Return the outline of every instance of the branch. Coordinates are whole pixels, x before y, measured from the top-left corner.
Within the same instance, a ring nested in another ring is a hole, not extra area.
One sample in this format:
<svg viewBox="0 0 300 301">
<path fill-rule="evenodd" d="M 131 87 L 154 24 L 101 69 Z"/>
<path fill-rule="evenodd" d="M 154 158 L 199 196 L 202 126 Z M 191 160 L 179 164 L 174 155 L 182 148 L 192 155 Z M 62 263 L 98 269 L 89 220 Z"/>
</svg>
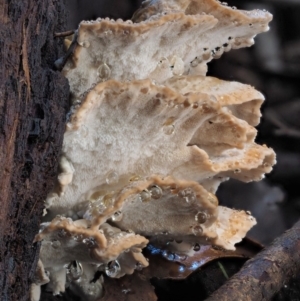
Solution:
<svg viewBox="0 0 300 301">
<path fill-rule="evenodd" d="M 211 295 L 206 301 L 230 301 L 237 301 L 241 300 L 245 301 L 252 300 L 258 301 L 269 300 L 276 293 L 280 290 L 284 282 L 288 282 L 289 280 L 300 272 L 300 220 L 293 227 L 278 238 L 267 248 L 261 252 L 255 257 L 247 262 L 242 269 L 220 288 Z"/>
<path fill-rule="evenodd" d="M 54 33 L 54 37 L 64 37 L 73 35 L 75 32 L 75 30 L 69 30 L 69 31 Z"/>
</svg>

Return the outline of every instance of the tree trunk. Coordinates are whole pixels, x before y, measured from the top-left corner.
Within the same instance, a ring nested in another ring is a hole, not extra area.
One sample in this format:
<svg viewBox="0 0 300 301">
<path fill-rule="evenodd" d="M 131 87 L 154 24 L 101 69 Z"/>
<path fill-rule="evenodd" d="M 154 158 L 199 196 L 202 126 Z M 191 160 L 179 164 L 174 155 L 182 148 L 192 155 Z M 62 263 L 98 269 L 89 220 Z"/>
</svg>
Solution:
<svg viewBox="0 0 300 301">
<path fill-rule="evenodd" d="M 57 159 L 61 150 L 64 128 L 65 113 L 68 101 L 69 86 L 66 79 L 58 72 L 53 70 L 54 61 L 63 54 L 61 38 L 54 38 L 54 31 L 63 31 L 66 18 L 63 0 L 0 0 L 0 155 L 0 301 L 29 300 L 29 288 L 35 269 L 38 256 L 38 245 L 31 244 L 38 230 L 41 219 L 44 199 L 54 183 L 57 172 Z"/>
</svg>

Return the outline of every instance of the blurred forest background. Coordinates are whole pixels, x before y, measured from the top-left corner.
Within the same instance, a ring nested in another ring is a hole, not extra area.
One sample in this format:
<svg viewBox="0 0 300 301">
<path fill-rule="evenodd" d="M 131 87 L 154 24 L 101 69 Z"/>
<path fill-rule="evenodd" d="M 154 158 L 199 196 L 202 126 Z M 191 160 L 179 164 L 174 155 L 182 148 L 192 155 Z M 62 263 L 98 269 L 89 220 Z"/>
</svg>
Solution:
<svg viewBox="0 0 300 301">
<path fill-rule="evenodd" d="M 218 191 L 220 203 L 234 208 L 249 210 L 257 218 L 258 224 L 249 232 L 249 237 L 253 238 L 264 244 L 270 243 L 273 239 L 292 226 L 300 217 L 300 76 L 300 0 L 229 0 L 228 5 L 249 10 L 257 8 L 265 9 L 271 12 L 274 17 L 268 32 L 260 35 L 255 39 L 255 45 L 247 49 L 234 50 L 224 54 L 221 59 L 212 61 L 209 65 L 209 75 L 228 80 L 233 80 L 252 85 L 264 94 L 266 99 L 262 109 L 263 116 L 258 129 L 259 133 L 257 139 L 260 144 L 266 144 L 274 149 L 277 154 L 277 163 L 273 172 L 260 182 L 247 184 L 232 180 L 222 184 Z M 68 29 L 75 29 L 81 20 L 90 20 L 102 17 L 129 19 L 142 2 L 141 0 L 67 0 L 68 12 Z"/>
</svg>

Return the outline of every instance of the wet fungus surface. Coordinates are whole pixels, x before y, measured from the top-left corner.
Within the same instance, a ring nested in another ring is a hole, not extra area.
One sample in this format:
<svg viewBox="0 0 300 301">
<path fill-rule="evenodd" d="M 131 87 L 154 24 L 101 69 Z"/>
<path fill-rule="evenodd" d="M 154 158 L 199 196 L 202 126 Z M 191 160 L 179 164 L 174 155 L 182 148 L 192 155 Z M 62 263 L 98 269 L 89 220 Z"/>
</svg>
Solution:
<svg viewBox="0 0 300 301">
<path fill-rule="evenodd" d="M 229 82 L 206 76 L 207 62 L 221 56 L 224 51 L 252 45 L 254 35 L 267 30 L 271 15 L 262 10 L 241 11 L 225 6 L 214 0 L 180 1 L 145 1 L 130 21 L 103 19 L 81 22 L 78 31 L 77 46 L 63 71 L 70 84 L 72 106 L 68 115 L 57 184 L 45 201 L 44 221 L 35 241 L 42 241 L 39 266 L 35 283 L 32 287 L 32 301 L 39 300 L 40 285 L 48 281 L 47 288 L 55 295 L 65 291 L 66 286 L 91 300 L 98 300 L 103 294 L 103 277 L 95 278 L 95 274 L 103 273 L 112 278 L 118 278 L 150 265 L 142 252 L 149 242 L 153 247 L 182 256 L 192 256 L 200 245 L 216 245 L 228 250 L 235 250 L 235 246 L 257 222 L 249 213 L 219 206 L 215 193 L 220 183 L 231 177 L 246 182 L 259 180 L 272 169 L 276 159 L 273 150 L 255 143 L 256 131 L 255 127 L 259 122 L 261 105 L 264 100 L 263 95 L 250 86 L 234 82 Z"/>
</svg>

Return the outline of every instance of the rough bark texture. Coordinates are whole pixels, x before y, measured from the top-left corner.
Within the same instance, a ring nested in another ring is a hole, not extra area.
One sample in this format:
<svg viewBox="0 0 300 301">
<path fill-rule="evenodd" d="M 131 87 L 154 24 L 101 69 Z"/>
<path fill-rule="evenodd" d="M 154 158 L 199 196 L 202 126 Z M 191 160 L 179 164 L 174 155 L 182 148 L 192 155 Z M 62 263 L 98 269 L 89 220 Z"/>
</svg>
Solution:
<svg viewBox="0 0 300 301">
<path fill-rule="evenodd" d="M 254 300 L 257 301 L 270 300 L 272 296 L 279 291 L 283 284 L 288 282 L 292 278 L 296 277 L 300 270 L 300 220 L 293 227 L 272 243 L 272 245 L 261 252 L 255 257 L 247 262 L 244 267 L 225 284 L 209 297 L 206 301 L 242 301 L 250 301 Z"/>
<path fill-rule="evenodd" d="M 54 32 L 64 31 L 65 14 L 63 0 L 0 0 L 0 154 L 0 297 L 0 301 L 23 300 L 29 300 L 29 285 L 34 273 L 38 256 L 38 246 L 31 244 L 37 231 L 42 214 L 43 201 L 54 183 L 57 170 L 57 160 L 61 147 L 64 129 L 65 110 L 67 105 L 69 89 L 67 81 L 60 73 L 53 70 L 54 62 L 62 53 L 62 44 L 59 38 L 54 39 Z"/>
</svg>

